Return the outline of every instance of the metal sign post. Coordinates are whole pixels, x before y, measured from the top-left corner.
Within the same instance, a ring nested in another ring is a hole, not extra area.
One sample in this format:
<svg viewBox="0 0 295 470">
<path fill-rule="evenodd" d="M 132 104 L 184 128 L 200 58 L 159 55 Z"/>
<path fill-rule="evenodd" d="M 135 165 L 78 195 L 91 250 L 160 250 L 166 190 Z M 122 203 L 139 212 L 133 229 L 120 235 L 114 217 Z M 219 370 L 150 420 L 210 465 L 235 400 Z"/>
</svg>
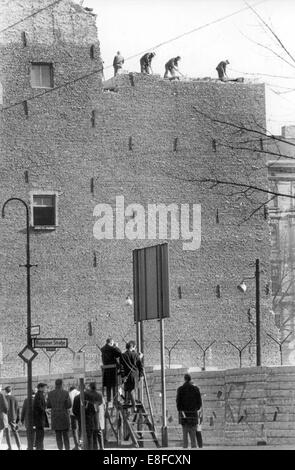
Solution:
<svg viewBox="0 0 295 470">
<path fill-rule="evenodd" d="M 170 316 L 169 289 L 168 245 L 166 242 L 165 244 L 139 249 L 133 251 L 133 271 L 134 293 L 134 316 L 137 332 L 137 341 L 143 348 L 143 330 L 142 325 L 145 320 L 157 319 L 160 323 L 160 342 L 161 364 L 162 413 L 162 447 L 168 447 L 168 436 L 166 407 L 165 362 L 164 320 Z"/>
</svg>

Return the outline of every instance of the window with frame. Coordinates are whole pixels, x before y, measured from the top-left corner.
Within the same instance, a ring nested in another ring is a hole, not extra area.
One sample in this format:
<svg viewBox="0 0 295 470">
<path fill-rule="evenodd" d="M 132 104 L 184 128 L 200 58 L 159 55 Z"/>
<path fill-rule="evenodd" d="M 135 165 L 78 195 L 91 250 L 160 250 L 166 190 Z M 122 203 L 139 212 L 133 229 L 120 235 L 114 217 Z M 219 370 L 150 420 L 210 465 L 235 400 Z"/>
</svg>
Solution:
<svg viewBox="0 0 295 470">
<path fill-rule="evenodd" d="M 54 228 L 57 224 L 57 219 L 56 194 L 33 194 L 32 199 L 32 224 L 34 228 L 39 227 Z"/>
<path fill-rule="evenodd" d="M 53 67 L 51 63 L 31 63 L 31 84 L 32 88 L 53 88 Z"/>
</svg>

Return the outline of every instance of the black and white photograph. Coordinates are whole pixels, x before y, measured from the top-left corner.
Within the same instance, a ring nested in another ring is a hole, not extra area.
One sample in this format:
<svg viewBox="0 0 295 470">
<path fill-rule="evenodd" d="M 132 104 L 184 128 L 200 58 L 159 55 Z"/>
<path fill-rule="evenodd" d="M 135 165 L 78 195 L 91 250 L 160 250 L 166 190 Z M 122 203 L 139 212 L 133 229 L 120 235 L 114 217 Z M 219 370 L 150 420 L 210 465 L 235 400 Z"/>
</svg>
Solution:
<svg viewBox="0 0 295 470">
<path fill-rule="evenodd" d="M 285 0 L 0 0 L 0 466 L 4 450 L 91 451 L 92 463 L 134 469 L 142 465 L 195 465 L 200 451 L 258 451 L 295 450 L 295 34 L 294 29 L 295 1 Z M 84 463 L 83 452 L 77 462 Z M 35 453 L 31 465 L 39 460 Z"/>
</svg>

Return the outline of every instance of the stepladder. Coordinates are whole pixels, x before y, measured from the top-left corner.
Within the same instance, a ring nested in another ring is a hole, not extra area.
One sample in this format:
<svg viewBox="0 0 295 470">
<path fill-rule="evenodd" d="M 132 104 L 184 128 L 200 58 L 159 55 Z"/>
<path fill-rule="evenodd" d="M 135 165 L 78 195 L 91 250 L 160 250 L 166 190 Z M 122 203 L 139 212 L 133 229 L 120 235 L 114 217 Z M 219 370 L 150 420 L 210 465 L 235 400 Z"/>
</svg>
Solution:
<svg viewBox="0 0 295 470">
<path fill-rule="evenodd" d="M 147 407 L 143 402 L 143 393 L 138 393 L 138 398 L 135 402 L 135 407 L 126 400 L 125 393 L 122 385 L 116 384 L 116 391 L 112 403 L 106 403 L 105 424 L 105 441 L 111 443 L 111 438 L 115 438 L 115 441 L 118 447 L 125 447 L 129 443 L 136 448 L 144 447 L 159 448 L 160 444 L 157 435 L 154 420 L 153 411 L 149 389 L 145 371 L 143 371 L 143 387 L 147 403 Z"/>
</svg>

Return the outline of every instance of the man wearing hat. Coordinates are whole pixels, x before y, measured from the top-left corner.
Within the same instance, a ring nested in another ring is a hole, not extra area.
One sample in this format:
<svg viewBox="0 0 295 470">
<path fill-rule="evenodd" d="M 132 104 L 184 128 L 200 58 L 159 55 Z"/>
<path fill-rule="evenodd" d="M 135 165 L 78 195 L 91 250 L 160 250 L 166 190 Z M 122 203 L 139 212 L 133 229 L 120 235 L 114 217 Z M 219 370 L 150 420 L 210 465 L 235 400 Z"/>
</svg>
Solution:
<svg viewBox="0 0 295 470">
<path fill-rule="evenodd" d="M 217 65 L 216 69 L 218 73 L 218 77 L 221 81 L 225 81 L 227 77 L 226 71 L 226 67 L 229 63 L 229 61 L 227 59 L 226 61 L 222 61 Z"/>
<path fill-rule="evenodd" d="M 164 78 L 168 78 L 169 71 L 173 79 L 178 78 L 179 80 L 179 77 L 176 77 L 175 71 L 182 75 L 178 67 L 179 67 L 178 62 L 182 59 L 180 58 L 182 57 L 178 56 L 174 58 L 171 58 L 165 65 L 165 71 Z"/>
<path fill-rule="evenodd" d="M 153 73 L 151 65 L 152 60 L 155 56 L 156 55 L 155 52 L 150 52 L 152 53 L 147 53 L 142 56 L 140 60 L 141 73 L 149 74 Z"/>
<path fill-rule="evenodd" d="M 18 433 L 18 425 L 20 418 L 19 408 L 17 400 L 12 394 L 12 390 L 10 386 L 8 386 L 4 389 L 6 393 L 6 398 L 8 405 L 8 426 L 5 430 L 5 434 L 8 447 L 8 450 L 12 450 L 10 432 L 11 431 L 14 437 L 18 450 L 21 450 L 21 444 L 20 439 Z"/>
<path fill-rule="evenodd" d="M 49 424 L 47 415 L 46 410 L 46 401 L 45 397 L 47 386 L 47 384 L 43 383 L 39 383 L 37 386 L 37 391 L 33 403 L 33 423 L 36 430 L 36 438 L 35 442 L 36 450 L 44 450 L 44 428 L 48 428 Z"/>
<path fill-rule="evenodd" d="M 27 434 L 28 432 L 28 400 L 29 399 L 25 398 L 22 407 L 21 412 L 21 416 L 20 421 L 21 419 L 21 423 L 26 429 Z M 35 440 L 35 427 L 33 427 L 33 445 L 34 449 L 36 447 Z M 33 404 L 36 392 L 33 389 L 32 392 L 32 404 Z"/>
</svg>

